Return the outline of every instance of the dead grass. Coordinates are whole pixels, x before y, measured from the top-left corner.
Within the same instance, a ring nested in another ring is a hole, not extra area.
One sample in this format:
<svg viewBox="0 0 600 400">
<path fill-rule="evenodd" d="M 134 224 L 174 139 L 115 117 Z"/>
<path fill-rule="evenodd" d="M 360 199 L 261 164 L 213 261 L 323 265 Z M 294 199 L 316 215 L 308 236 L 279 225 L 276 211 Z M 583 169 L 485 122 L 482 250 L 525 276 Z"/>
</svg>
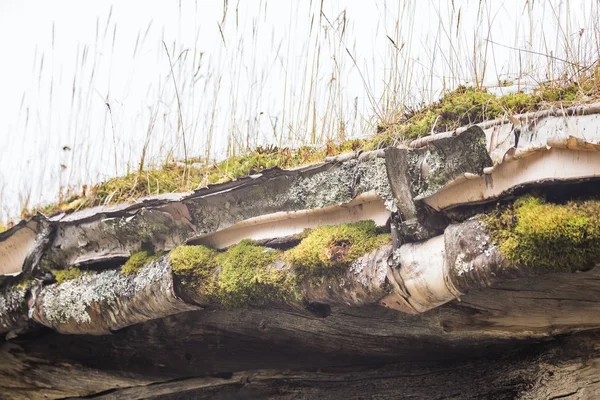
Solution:
<svg viewBox="0 0 600 400">
<path fill-rule="evenodd" d="M 84 190 L 78 193 L 71 192 L 63 196 L 65 200 L 32 209 L 24 208 L 21 214 L 21 219 L 27 219 L 39 212 L 47 216 L 51 216 L 61 213 L 68 213 L 95 206 L 132 202 L 142 197 L 166 193 L 187 192 L 212 184 L 223 183 L 241 177 L 258 173 L 264 170 L 276 167 L 284 169 L 323 161 L 325 157 L 361 149 L 367 144 L 366 140 L 353 139 L 338 144 L 330 142 L 323 148 L 304 146 L 298 149 L 281 148 L 276 146 L 260 146 L 245 155 L 232 157 L 218 163 L 204 165 L 193 158 L 186 164 L 182 162 L 171 162 L 158 168 L 144 170 L 108 180 Z"/>
<path fill-rule="evenodd" d="M 491 93 L 486 88 L 480 89 L 472 87 L 460 86 L 455 90 L 446 94 L 438 101 L 431 104 L 399 110 L 393 120 L 382 121 L 377 129 L 377 139 L 370 141 L 376 143 L 380 146 L 391 145 L 431 134 L 455 130 L 458 127 L 517 114 L 536 111 L 558 105 L 568 107 L 577 104 L 591 103 L 600 99 L 600 68 L 596 67 L 592 72 L 582 76 L 579 82 L 571 81 L 561 81 L 549 82 L 540 86 L 531 93 L 517 92 L 498 97 Z"/>
<path fill-rule="evenodd" d="M 433 133 L 453 130 L 461 126 L 521 113 L 539 110 L 555 105 L 568 106 L 585 103 L 600 99 L 600 69 L 596 68 L 579 82 L 550 82 L 529 93 L 517 92 L 498 97 L 484 89 L 461 86 L 455 90 L 446 94 L 437 102 L 414 109 L 405 109 L 395 122 L 379 125 L 377 134 L 363 139 L 352 139 L 337 143 L 330 141 L 323 147 L 301 147 L 297 149 L 283 148 L 276 146 L 260 146 L 241 156 L 234 156 L 218 163 L 203 165 L 199 159 L 190 159 L 187 164 L 180 162 L 167 163 L 158 168 L 142 170 L 122 177 L 116 177 L 91 187 L 89 191 L 62 196 L 66 199 L 43 207 L 23 210 L 21 217 L 27 219 L 39 211 L 49 216 L 64 212 L 68 213 L 93 206 L 115 204 L 134 201 L 142 197 L 159 194 L 191 191 L 207 185 L 222 183 L 276 167 L 285 169 L 322 161 L 329 156 L 360 150 L 370 150 L 393 146 Z"/>
<path fill-rule="evenodd" d="M 202 186 L 226 181 L 274 167 L 289 168 L 323 160 L 327 156 L 360 149 L 369 150 L 407 143 L 410 139 L 472 123 L 561 104 L 587 103 L 598 99 L 600 39 L 598 5 L 593 3 L 582 14 L 576 4 L 525 2 L 513 38 L 493 38 L 491 33 L 501 6 L 490 0 L 479 1 L 476 6 L 451 2 L 448 7 L 432 2 L 426 3 L 432 15 L 431 37 L 419 38 L 412 22 L 423 2 L 382 0 L 374 3 L 380 14 L 376 30 L 388 46 L 381 58 L 369 60 L 356 51 L 354 25 L 362 16 L 347 14 L 346 9 L 333 13 L 324 2 L 311 3 L 306 15 L 296 15 L 291 8 L 289 32 L 303 25 L 310 28 L 299 44 L 293 36 L 271 37 L 272 64 L 259 66 L 247 53 L 257 51 L 258 37 L 270 34 L 260 27 L 267 19 L 267 3 L 252 16 L 252 31 L 245 30 L 246 22 L 224 2 L 223 16 L 218 25 L 223 45 L 204 55 L 201 35 L 186 47 L 175 41 L 163 43 L 160 76 L 147 86 L 151 106 L 141 111 L 119 105 L 109 85 L 99 86 L 101 60 L 88 54 L 114 55 L 117 26 L 110 11 L 106 20 L 98 17 L 95 43 L 86 45 L 76 54 L 74 75 L 63 82 L 48 65 L 54 61 L 54 26 L 51 54 L 37 54 L 34 68 L 39 81 L 32 98 L 48 98 L 47 116 L 30 117 L 29 109 L 45 108 L 23 95 L 21 130 L 37 134 L 40 126 L 53 132 L 60 118 L 52 119 L 58 88 L 67 88 L 71 98 L 71 114 L 60 117 L 68 122 L 69 141 L 58 158 L 41 167 L 58 175 L 34 172 L 36 180 L 20 190 L 22 199 L 8 215 L 20 214 L 24 219 L 39 211 L 49 215 L 100 205 L 113 204 L 162 193 L 190 191 Z M 114 175 L 131 172 L 88 187 L 80 183 L 98 181 L 97 165 L 90 165 L 90 155 L 97 152 L 89 138 L 99 136 L 108 154 L 103 161 L 116 164 Z M 491 77 L 503 86 L 507 80 L 541 82 L 534 93 L 522 92 L 496 97 L 484 87 Z M 139 32 L 131 58 L 135 64 L 148 49 L 149 33 L 153 28 L 151 23 Z M 57 202 L 43 207 L 31 207 L 41 193 L 58 188 Z M 534 16 L 544 14 L 557 26 L 557 32 L 537 32 Z M 495 65 L 495 49 L 511 50 L 510 64 L 506 68 Z M 361 82 L 364 90 L 360 98 L 348 97 L 349 78 Z M 275 110 L 265 108 L 264 98 L 272 96 L 282 100 Z M 104 123 L 93 115 L 99 95 L 103 103 Z M 276 95 L 270 85 L 273 76 L 284 77 Z M 573 12 L 583 15 L 582 27 L 569 23 Z M 290 58 L 290 48 L 301 45 L 301 52 Z M 266 121 L 273 132 L 263 132 Z M 130 79 L 134 81 L 136 70 L 130 70 Z M 383 70 L 383 90 L 378 84 Z M 136 120 L 135 133 L 129 123 Z M 374 135 L 363 138 L 369 129 Z M 48 157 L 45 148 L 39 157 Z M 189 162 L 173 162 L 179 157 Z M 241 46 L 245 41 L 255 47 Z M 123 138 L 141 146 L 126 143 Z"/>
</svg>

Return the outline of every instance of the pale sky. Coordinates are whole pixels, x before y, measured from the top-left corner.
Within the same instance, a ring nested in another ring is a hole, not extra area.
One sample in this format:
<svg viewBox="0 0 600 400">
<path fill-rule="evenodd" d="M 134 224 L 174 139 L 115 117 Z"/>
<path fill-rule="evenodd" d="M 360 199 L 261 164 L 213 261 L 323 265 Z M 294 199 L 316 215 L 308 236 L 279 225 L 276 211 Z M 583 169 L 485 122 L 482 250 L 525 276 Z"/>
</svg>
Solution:
<svg viewBox="0 0 600 400">
<path fill-rule="evenodd" d="M 0 140 L 0 219 L 16 215 L 27 192 L 31 195 L 30 205 L 55 200 L 59 186 L 93 183 L 136 167 L 151 124 L 148 157 L 157 163 L 168 155 L 183 156 L 176 97 L 163 39 L 171 55 L 180 98 L 189 156 L 204 156 L 210 131 L 211 157 L 224 157 L 231 132 L 240 138 L 251 137 L 251 145 L 261 142 L 297 145 L 309 140 L 313 117 L 319 134 L 330 135 L 333 121 L 344 120 L 348 135 L 372 134 L 374 117 L 383 106 L 380 101 L 392 57 L 397 55 L 404 71 L 400 80 L 406 97 L 415 101 L 436 99 L 444 84 L 449 87 L 473 77 L 473 52 L 484 55 L 486 38 L 503 45 L 559 55 L 566 36 L 573 40 L 584 27 L 583 39 L 592 34 L 598 5 L 592 0 L 539 2 L 529 15 L 526 0 L 488 1 L 478 10 L 479 1 L 455 0 L 453 9 L 447 1 L 323 0 L 323 16 L 319 12 L 321 1 L 264 0 L 230 1 L 224 16 L 224 0 L 172 1 L 0 0 Z M 500 79 L 514 79 L 520 70 L 547 65 L 545 58 L 489 43 L 485 84 L 492 86 Z M 544 67 L 534 71 L 543 76 Z"/>
</svg>

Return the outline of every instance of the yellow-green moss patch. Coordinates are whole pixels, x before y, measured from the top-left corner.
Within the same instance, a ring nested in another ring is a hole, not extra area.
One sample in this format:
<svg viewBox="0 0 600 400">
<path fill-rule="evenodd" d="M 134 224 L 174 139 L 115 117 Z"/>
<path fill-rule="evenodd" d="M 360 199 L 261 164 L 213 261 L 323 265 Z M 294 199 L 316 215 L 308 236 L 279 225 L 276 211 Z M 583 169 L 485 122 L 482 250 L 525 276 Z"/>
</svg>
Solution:
<svg viewBox="0 0 600 400">
<path fill-rule="evenodd" d="M 28 277 L 27 278 L 23 277 L 24 278 L 21 278 L 15 286 L 19 289 L 28 289 L 34 285 L 35 281 L 35 279 Z"/>
<path fill-rule="evenodd" d="M 80 278 L 82 276 L 82 272 L 79 268 L 75 267 L 71 267 L 71 268 L 63 270 L 53 270 L 51 271 L 54 276 L 56 280 L 59 284 L 69 280 L 72 280 Z"/>
<path fill-rule="evenodd" d="M 391 241 L 391 236 L 387 234 L 378 234 L 375 223 L 371 221 L 360 221 L 362 222 L 331 226 L 321 226 L 311 230 L 305 231 L 303 239 L 299 245 L 287 251 L 285 255 L 285 259 L 299 269 L 312 274 L 319 274 L 332 269 L 339 269 L 349 266 L 353 261 Z"/>
<path fill-rule="evenodd" d="M 232 306 L 269 301 L 293 299 L 296 295 L 296 286 L 295 277 L 284 270 L 277 268 L 273 265 L 281 253 L 275 250 L 253 245 L 250 241 L 243 241 L 216 257 L 217 264 L 223 269 L 219 275 L 218 290 L 218 296 L 221 303 L 227 306 Z"/>
<path fill-rule="evenodd" d="M 146 264 L 153 260 L 157 256 L 148 251 L 143 250 L 132 254 L 120 270 L 125 275 L 132 275 L 136 273 Z"/>
<path fill-rule="evenodd" d="M 515 201 L 513 205 L 499 210 L 496 214 L 482 218 L 491 230 L 492 237 L 497 243 L 500 251 L 508 260 L 516 265 L 553 270 L 578 270 L 591 268 L 600 261 L 600 201 L 596 200 L 573 202 L 565 204 L 553 204 L 536 197 L 527 196 Z"/>
<path fill-rule="evenodd" d="M 333 226 L 325 226 L 305 231 L 301 242 L 297 247 L 283 252 L 255 245 L 249 240 L 242 241 L 223 252 L 219 252 L 204 246 L 195 246 L 181 245 L 172 250 L 168 256 L 173 272 L 188 289 L 197 290 L 211 302 L 227 307 L 264 304 L 271 301 L 292 302 L 301 301 L 300 281 L 306 277 L 313 278 L 326 278 L 344 271 L 351 263 L 360 257 L 391 241 L 390 234 L 378 234 L 374 221 L 365 221 L 356 223 Z"/>
<path fill-rule="evenodd" d="M 169 254 L 169 261 L 173 272 L 181 281 L 185 285 L 202 291 L 204 295 L 214 296 L 216 282 L 215 278 L 217 265 L 215 259 L 219 252 L 204 246 L 186 245 L 180 245 L 173 249 Z"/>
<path fill-rule="evenodd" d="M 224 182 L 274 167 L 287 168 L 323 161 L 325 157 L 358 150 L 372 150 L 407 143 L 412 139 L 430 134 L 455 129 L 460 126 L 502 117 L 507 115 L 539 110 L 557 104 L 564 106 L 594 101 L 600 97 L 599 85 L 600 69 L 596 67 L 588 73 L 582 73 L 577 82 L 571 80 L 551 82 L 541 86 L 531 93 L 513 93 L 498 97 L 484 89 L 461 86 L 445 95 L 437 102 L 399 110 L 387 110 L 384 120 L 379 122 L 376 134 L 368 138 L 346 140 L 343 134 L 336 141 L 328 141 L 321 147 L 305 146 L 296 149 L 274 146 L 260 146 L 245 154 L 233 156 L 217 163 L 191 158 L 187 164 L 168 160 L 161 166 L 139 170 L 120 177 L 113 178 L 89 188 L 85 185 L 78 194 L 66 187 L 56 203 L 31 209 L 26 206 L 21 213 L 21 219 L 31 218 L 38 210 L 48 216 L 63 212 L 72 212 L 88 207 L 132 201 L 144 196 L 190 191 L 206 185 Z"/>
<path fill-rule="evenodd" d="M 400 113 L 386 121 L 382 121 L 378 127 L 379 134 L 369 141 L 371 146 L 375 143 L 378 148 L 396 144 L 406 138 L 415 138 L 425 136 L 431 133 L 450 131 L 465 125 L 501 118 L 508 114 L 516 114 L 534 111 L 559 103 L 565 106 L 570 106 L 574 101 L 595 98 L 600 94 L 594 80 L 590 80 L 583 84 L 578 85 L 573 83 L 564 84 L 560 82 L 547 84 L 530 93 L 512 93 L 502 96 L 497 96 L 484 89 L 462 86 L 445 94 L 439 101 Z"/>
<path fill-rule="evenodd" d="M 182 245 L 173 249 L 169 254 L 169 260 L 171 264 L 173 272 L 180 274 L 193 274 L 207 277 L 207 270 L 215 266 L 214 261 L 218 253 L 214 250 L 204 246 Z"/>
<path fill-rule="evenodd" d="M 255 304 L 255 305 L 277 300 L 290 301 L 298 298 L 295 277 L 288 271 L 276 268 L 274 264 L 280 256 L 280 252 L 260 246 L 253 245 L 251 241 L 243 241 L 221 253 L 204 246 L 179 246 L 171 251 L 169 258 L 173 271 L 186 285 L 198 290 L 212 301 L 227 307 L 232 307 Z"/>
<path fill-rule="evenodd" d="M 291 168 L 322 161 L 325 157 L 361 149 L 366 142 L 358 138 L 337 143 L 330 141 L 323 147 L 303 146 L 297 149 L 274 146 L 260 146 L 245 154 L 231 157 L 218 163 L 197 162 L 193 167 L 190 162 L 186 167 L 183 163 L 168 162 L 157 168 L 147 169 L 113 178 L 89 188 L 85 185 L 81 192 L 75 193 L 67 188 L 57 203 L 22 210 L 21 219 L 31 218 L 38 210 L 49 217 L 62 212 L 67 213 L 100 205 L 117 204 L 135 200 L 141 197 L 169 193 L 191 191 L 203 186 L 225 182 L 275 167 L 284 168 Z"/>
</svg>

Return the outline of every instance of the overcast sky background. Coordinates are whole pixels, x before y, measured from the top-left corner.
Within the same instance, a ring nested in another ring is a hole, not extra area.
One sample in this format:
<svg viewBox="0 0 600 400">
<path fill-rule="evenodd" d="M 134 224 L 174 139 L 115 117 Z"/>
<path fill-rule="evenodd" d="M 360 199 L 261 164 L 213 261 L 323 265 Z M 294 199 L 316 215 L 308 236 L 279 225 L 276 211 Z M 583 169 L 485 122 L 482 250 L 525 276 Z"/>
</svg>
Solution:
<svg viewBox="0 0 600 400">
<path fill-rule="evenodd" d="M 93 183 L 135 169 L 151 124 L 149 160 L 157 163 L 168 155 L 183 157 L 175 93 L 164 41 L 169 50 L 180 95 L 189 156 L 202 156 L 210 145 L 212 158 L 224 157 L 230 137 L 253 137 L 252 144 L 282 142 L 277 133 L 285 132 L 283 145 L 298 145 L 307 142 L 308 126 L 302 125 L 303 105 L 310 96 L 319 122 L 331 117 L 331 86 L 337 84 L 335 118 L 345 120 L 348 135 L 372 134 L 391 58 L 397 52 L 413 74 L 404 85 L 410 88 L 412 101 L 436 99 L 442 88 L 473 77 L 473 53 L 483 54 L 485 38 L 507 46 L 561 55 L 565 35 L 572 39 L 584 27 L 583 40 L 592 41 L 596 0 L 532 2 L 522 0 L 488 1 L 479 9 L 480 1 L 447 1 L 323 0 L 323 19 L 320 1 L 265 0 L 229 1 L 224 15 L 224 0 L 172 1 L 0 0 L 0 190 L 0 218 L 15 217 L 28 194 L 32 205 L 56 199 L 59 186 Z M 548 59 L 487 42 L 490 47 L 485 85 L 495 86 L 500 78 L 512 80 L 525 69 L 543 78 Z M 316 43 L 320 43 L 319 62 L 315 63 Z"/>
</svg>

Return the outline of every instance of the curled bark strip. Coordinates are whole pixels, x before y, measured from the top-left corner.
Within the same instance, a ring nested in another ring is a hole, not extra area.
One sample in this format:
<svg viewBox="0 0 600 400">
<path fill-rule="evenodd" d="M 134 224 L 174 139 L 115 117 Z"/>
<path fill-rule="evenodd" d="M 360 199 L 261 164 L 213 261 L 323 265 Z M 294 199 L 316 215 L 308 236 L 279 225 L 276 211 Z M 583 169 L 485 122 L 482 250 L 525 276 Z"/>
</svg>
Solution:
<svg viewBox="0 0 600 400">
<path fill-rule="evenodd" d="M 600 103 L 586 105 L 569 107 L 569 108 L 554 107 L 550 109 L 516 115 L 511 118 L 504 118 L 493 120 L 485 121 L 476 125 L 485 130 L 501 125 L 510 125 L 513 118 L 521 124 L 527 124 L 534 121 L 549 117 L 584 116 L 598 114 L 600 113 Z M 468 127 L 460 127 L 453 131 L 439 133 L 413 140 L 409 146 L 412 148 L 420 148 L 425 146 L 440 139 L 460 135 L 468 129 Z"/>
<path fill-rule="evenodd" d="M 486 227 L 481 221 L 475 219 L 448 226 L 443 234 L 422 242 L 403 244 L 394 254 L 395 266 L 392 273 L 387 275 L 399 283 L 395 295 L 384 300 L 385 306 L 407 312 L 413 311 L 420 313 L 436 308 L 469 292 L 491 286 L 496 283 L 548 272 L 510 265 L 492 242 Z"/>
<path fill-rule="evenodd" d="M 18 274 L 22 269 L 24 263 L 30 251 L 35 248 L 37 235 L 38 235 L 39 223 L 35 218 L 27 222 L 23 221 L 8 231 L 0 233 L 0 275 Z"/>
</svg>

